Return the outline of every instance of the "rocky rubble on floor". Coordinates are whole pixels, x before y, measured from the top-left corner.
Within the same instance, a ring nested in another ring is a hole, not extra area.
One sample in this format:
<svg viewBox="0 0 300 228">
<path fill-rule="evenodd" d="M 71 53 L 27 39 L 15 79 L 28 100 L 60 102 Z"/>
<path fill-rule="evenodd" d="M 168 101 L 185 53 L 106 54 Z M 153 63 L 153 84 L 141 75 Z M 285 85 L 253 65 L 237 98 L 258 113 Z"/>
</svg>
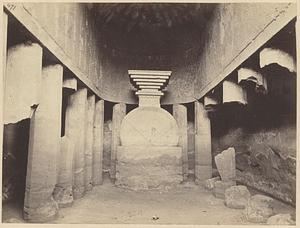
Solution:
<svg viewBox="0 0 300 228">
<path fill-rule="evenodd" d="M 226 189 L 230 188 L 230 187 L 235 185 L 235 183 L 233 182 L 217 181 L 216 181 L 214 185 L 215 185 L 214 190 L 213 188 L 213 193 L 216 198 L 225 199 L 225 193 Z"/>
<path fill-rule="evenodd" d="M 225 205 L 230 208 L 237 209 L 245 209 L 249 200 L 251 196 L 250 192 L 249 191 L 246 186 L 240 185 L 236 186 L 231 186 L 231 187 L 226 189 L 225 192 Z"/>
<path fill-rule="evenodd" d="M 219 176 L 217 177 L 211 178 L 206 180 L 205 183 L 205 189 L 209 190 L 213 190 L 215 187 L 215 183 L 216 181 L 220 181 L 221 179 Z"/>
<path fill-rule="evenodd" d="M 267 222 L 268 218 L 274 214 L 274 207 L 273 202 L 274 200 L 270 197 L 258 194 L 256 194 L 249 199 L 246 207 L 245 210 L 246 217 L 249 222 L 258 223 L 263 223 Z"/>
<path fill-rule="evenodd" d="M 292 216 L 289 214 L 279 214 L 272 216 L 268 218 L 267 223 L 269 225 L 295 225 L 295 221 L 292 220 Z"/>
<path fill-rule="evenodd" d="M 16 218 L 10 218 L 8 219 L 3 221 L 3 223 L 22 223 L 24 222 Z"/>
</svg>

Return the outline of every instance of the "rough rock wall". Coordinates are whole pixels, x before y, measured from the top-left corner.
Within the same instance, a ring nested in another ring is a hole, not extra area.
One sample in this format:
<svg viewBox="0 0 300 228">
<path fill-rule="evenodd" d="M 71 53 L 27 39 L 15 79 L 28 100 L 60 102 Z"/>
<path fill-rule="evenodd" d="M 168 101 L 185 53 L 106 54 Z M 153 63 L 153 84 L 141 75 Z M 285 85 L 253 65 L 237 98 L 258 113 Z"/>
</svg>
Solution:
<svg viewBox="0 0 300 228">
<path fill-rule="evenodd" d="M 3 167 L 2 178 L 3 182 L 2 195 L 2 202 L 7 202 L 13 200 L 23 201 L 24 197 L 26 179 L 27 165 L 28 148 L 29 134 L 29 129 L 30 123 L 29 119 L 26 119 L 17 123 L 5 125 L 4 130 L 3 158 Z M 12 145 L 9 141 L 16 141 L 19 143 L 16 145 Z M 17 128 L 17 132 L 15 131 Z"/>
<path fill-rule="evenodd" d="M 236 164 L 238 181 L 262 191 L 291 204 L 295 204 L 296 188 L 296 136 L 296 127 L 291 125 L 278 128 L 258 131 L 254 133 L 248 133 L 243 130 L 243 128 L 238 128 L 231 130 L 224 136 L 214 140 L 214 156 L 229 147 L 234 147 L 236 151 Z"/>
</svg>

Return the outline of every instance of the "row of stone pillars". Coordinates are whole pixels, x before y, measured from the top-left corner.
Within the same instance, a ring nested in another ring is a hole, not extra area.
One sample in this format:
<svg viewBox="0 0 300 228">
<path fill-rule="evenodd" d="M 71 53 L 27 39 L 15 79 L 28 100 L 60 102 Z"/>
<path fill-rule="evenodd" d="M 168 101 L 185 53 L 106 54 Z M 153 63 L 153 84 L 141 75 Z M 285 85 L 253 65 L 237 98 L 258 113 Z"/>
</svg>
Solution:
<svg viewBox="0 0 300 228">
<path fill-rule="evenodd" d="M 198 101 L 194 101 L 195 109 L 195 168 L 194 166 L 195 174 L 195 182 L 200 183 L 212 177 L 212 166 L 211 143 L 211 127 L 210 120 L 203 104 Z M 179 132 L 179 145 L 182 149 L 182 165 L 183 181 L 187 180 L 189 172 L 188 161 L 188 141 L 187 118 L 187 107 L 181 104 L 173 105 L 173 115 L 178 124 Z M 110 177 L 114 180 L 116 177 L 117 148 L 120 144 L 120 128 L 122 119 L 126 116 L 126 105 L 123 103 L 119 103 L 114 105 L 113 109 L 112 126 L 112 133 L 111 156 L 111 164 Z"/>
<path fill-rule="evenodd" d="M 88 93 L 88 89 L 84 87 L 77 89 L 77 80 L 73 78 L 67 78 L 64 74 L 64 67 L 59 64 L 43 66 L 43 48 L 38 44 L 29 42 L 8 48 L 5 79 L 4 110 L 4 124 L 16 123 L 24 119 L 30 119 L 27 173 L 24 204 L 24 218 L 32 222 L 43 222 L 54 218 L 57 214 L 58 208 L 71 205 L 74 199 L 82 197 L 86 191 L 91 190 L 94 185 L 102 184 L 103 125 L 104 119 L 104 101 L 99 99 L 94 95 Z M 67 94 L 67 103 L 65 119 L 65 135 L 61 137 L 62 102 L 63 98 L 62 94 Z M 11 141 L 12 146 L 19 142 Z"/>
</svg>

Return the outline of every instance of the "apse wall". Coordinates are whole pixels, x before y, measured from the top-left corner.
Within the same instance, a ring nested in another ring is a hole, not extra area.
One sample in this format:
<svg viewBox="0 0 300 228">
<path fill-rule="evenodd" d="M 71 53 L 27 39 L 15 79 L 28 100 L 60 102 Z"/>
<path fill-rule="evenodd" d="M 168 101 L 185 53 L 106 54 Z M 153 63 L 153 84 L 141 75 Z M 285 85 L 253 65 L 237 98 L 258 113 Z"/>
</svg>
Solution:
<svg viewBox="0 0 300 228">
<path fill-rule="evenodd" d="M 194 77 L 197 70 L 197 61 L 191 61 L 188 57 L 180 56 L 180 59 L 178 56 L 158 55 L 157 56 L 149 55 L 145 56 L 136 54 L 134 55 L 130 55 L 125 52 L 116 52 L 114 53 L 106 54 L 106 58 L 102 58 L 102 65 L 103 73 L 101 79 L 102 83 L 99 84 L 104 99 L 115 102 L 123 102 L 131 104 L 137 103 L 137 98 L 134 94 L 134 88 L 131 86 L 128 75 L 128 69 L 139 69 L 162 70 L 171 70 L 172 72 L 171 78 L 167 87 L 167 90 L 161 100 L 162 104 L 187 103 L 194 100 Z"/>
</svg>

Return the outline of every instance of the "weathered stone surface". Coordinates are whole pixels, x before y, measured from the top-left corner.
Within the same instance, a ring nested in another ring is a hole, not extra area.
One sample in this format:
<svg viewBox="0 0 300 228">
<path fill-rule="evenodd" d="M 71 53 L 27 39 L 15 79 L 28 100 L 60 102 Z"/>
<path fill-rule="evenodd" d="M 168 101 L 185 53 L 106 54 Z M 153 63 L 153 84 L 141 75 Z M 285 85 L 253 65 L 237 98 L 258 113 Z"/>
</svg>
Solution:
<svg viewBox="0 0 300 228">
<path fill-rule="evenodd" d="M 231 186 L 231 187 L 226 189 L 225 192 L 225 205 L 230 208 L 239 209 L 245 209 L 246 206 L 251 195 L 246 186 L 240 185 L 236 186 Z"/>
<path fill-rule="evenodd" d="M 12 47 L 8 49 L 7 56 L 5 88 L 4 101 L 4 124 L 15 123 L 19 121 L 27 118 L 31 118 L 34 108 L 31 107 L 38 105 L 40 101 L 39 96 L 39 92 L 41 80 L 42 68 L 42 47 L 38 44 L 34 43 L 30 44 L 20 44 Z"/>
<path fill-rule="evenodd" d="M 173 115 L 177 123 L 179 131 L 179 144 L 178 144 L 182 149 L 182 159 L 183 175 L 183 179 L 186 180 L 188 176 L 188 138 L 187 119 L 187 108 L 183 105 L 173 105 Z"/>
<path fill-rule="evenodd" d="M 225 80 L 223 83 L 223 103 L 236 102 L 242 104 L 247 104 L 247 94 L 245 89 L 239 85 L 234 82 L 229 81 Z"/>
<path fill-rule="evenodd" d="M 296 72 L 296 61 L 291 54 L 288 53 L 282 50 L 277 49 L 273 48 L 264 48 L 260 53 L 259 59 L 260 61 L 260 67 L 262 68 L 273 63 L 275 63 L 281 66 L 286 68 L 291 72 Z"/>
<path fill-rule="evenodd" d="M 23 215 L 24 219 L 30 221 L 30 222 L 41 223 L 53 220 L 54 219 L 58 216 L 58 205 L 54 199 L 52 198 L 54 197 L 50 197 L 49 199 L 45 201 L 37 207 L 35 208 L 30 208 L 24 207 Z"/>
<path fill-rule="evenodd" d="M 138 107 L 126 115 L 122 122 L 120 133 L 121 145 L 124 146 L 135 146 L 139 145 L 152 146 L 177 146 L 178 144 L 179 136 L 178 127 L 176 122 L 172 115 L 163 109 L 159 107 Z"/>
<path fill-rule="evenodd" d="M 212 165 L 211 144 L 211 129 L 210 120 L 206 111 L 203 104 L 197 101 L 195 103 L 195 182 L 202 182 L 212 177 Z"/>
<path fill-rule="evenodd" d="M 286 155 L 282 150 L 282 148 L 278 147 L 271 142 L 271 137 L 275 137 L 270 134 L 264 134 L 264 137 L 269 137 L 268 144 L 272 144 L 272 148 L 264 143 L 257 143 L 251 140 L 249 144 L 251 143 L 251 154 L 244 154 L 238 158 L 239 166 L 240 168 L 241 164 L 244 164 L 244 168 L 241 172 L 237 170 L 237 180 L 242 183 L 272 195 L 283 200 L 288 203 L 295 205 L 296 200 L 296 179 L 295 175 L 296 165 L 296 159 L 291 156 Z"/>
<path fill-rule="evenodd" d="M 74 144 L 74 148 L 73 181 L 73 195 L 74 199 L 80 198 L 84 195 L 85 189 L 85 183 L 84 168 L 85 164 L 84 160 L 85 160 L 84 154 L 85 138 L 85 116 L 86 112 L 85 112 L 87 96 L 87 88 L 81 88 L 70 96 L 66 113 L 66 134 Z"/>
<path fill-rule="evenodd" d="M 233 182 L 217 181 L 214 183 L 215 186 L 213 190 L 213 192 L 214 196 L 218 198 L 225 199 L 225 193 L 226 189 L 230 188 L 232 186 L 236 184 Z"/>
<path fill-rule="evenodd" d="M 225 150 L 221 153 L 215 156 L 215 162 L 220 175 L 222 180 L 225 181 L 235 181 L 236 179 L 236 173 L 235 154 L 235 149 L 231 147 L 226 150 Z"/>
<path fill-rule="evenodd" d="M 93 166 L 93 135 L 94 129 L 93 131 L 94 126 L 94 122 L 95 102 L 95 95 L 92 95 L 87 98 L 86 108 L 85 137 L 85 148 L 84 152 L 85 158 L 85 190 L 88 191 L 92 189 L 93 185 L 92 186 Z"/>
<path fill-rule="evenodd" d="M 22 223 L 24 222 L 16 218 L 10 218 L 8 219 L 3 221 L 3 223 Z"/>
<path fill-rule="evenodd" d="M 262 74 L 261 73 L 249 68 L 241 68 L 239 69 L 238 70 L 238 83 L 240 84 L 244 82 L 251 82 L 255 83 L 255 90 L 258 91 L 263 91 L 264 93 L 267 92 L 267 82 L 266 77 Z"/>
<path fill-rule="evenodd" d="M 73 202 L 73 191 L 72 186 L 63 186 L 57 185 L 54 190 L 53 195 L 54 200 L 58 203 L 59 208 L 62 208 L 72 206 Z"/>
<path fill-rule="evenodd" d="M 109 171 L 110 169 L 111 154 L 112 136 L 112 121 L 110 120 L 108 120 L 104 122 L 104 134 L 103 151 L 103 171 Z"/>
<path fill-rule="evenodd" d="M 248 202 L 245 211 L 246 216 L 249 222 L 260 223 L 266 222 L 268 218 L 274 214 L 273 207 L 273 199 L 267 196 L 257 194 L 257 195 L 252 196 Z"/>
<path fill-rule="evenodd" d="M 112 125 L 112 129 L 111 148 L 110 173 L 110 177 L 113 179 L 117 178 L 116 177 L 116 165 L 117 153 L 117 149 L 120 144 L 120 133 L 121 123 L 126 114 L 126 105 L 123 103 L 119 103 L 121 104 L 115 104 L 113 107 Z"/>
<path fill-rule="evenodd" d="M 3 135 L 4 140 L 3 145 L 2 182 L 2 202 L 4 203 L 9 201 L 13 199 L 24 199 L 24 189 L 26 181 L 27 160 L 28 156 L 28 143 L 29 137 L 28 135 L 30 127 L 30 119 L 26 119 L 14 124 L 8 124 L 4 125 L 4 130 Z"/>
<path fill-rule="evenodd" d="M 60 152 L 61 117 L 62 97 L 62 87 L 63 67 L 60 65 L 44 67 L 43 70 L 40 91 L 40 103 L 33 115 L 30 126 L 30 132 L 28 154 L 28 160 L 26 184 L 24 207 L 24 219 L 35 222 L 45 221 L 54 217 L 55 217 L 58 211 L 58 205 L 54 200 L 52 195 L 57 179 L 57 168 L 58 156 Z"/>
<path fill-rule="evenodd" d="M 93 139 L 94 137 L 93 144 L 93 185 L 97 185 L 102 184 L 103 179 L 102 176 L 103 151 L 104 143 L 104 100 L 98 100 L 100 101 L 96 101 L 95 108 L 94 118 Z"/>
<path fill-rule="evenodd" d="M 289 214 L 279 214 L 272 216 L 268 218 L 267 223 L 269 225 L 296 225 L 295 221 L 292 220 L 292 216 Z"/>
<path fill-rule="evenodd" d="M 295 156 L 296 152 L 296 129 L 294 125 L 283 125 L 282 127 L 265 130 L 261 130 L 257 132 L 249 134 L 240 128 L 235 128 L 214 142 L 214 152 L 222 151 L 232 145 L 236 151 L 236 169 L 237 181 L 242 184 L 253 188 L 282 200 L 283 201 L 290 204 L 295 205 L 296 201 L 296 160 Z"/>
<path fill-rule="evenodd" d="M 135 146 L 127 147 L 119 146 L 118 149 L 117 175 L 115 184 L 117 186 L 134 190 L 149 190 L 153 189 L 166 190 L 172 186 L 177 185 L 183 181 L 182 172 L 182 152 L 180 147 L 151 147 Z"/>
<path fill-rule="evenodd" d="M 67 78 L 63 80 L 63 88 L 66 89 L 72 90 L 76 91 L 77 89 L 77 79 L 75 78 Z"/>
<path fill-rule="evenodd" d="M 213 190 L 215 187 L 215 183 L 216 181 L 220 181 L 222 179 L 219 177 L 216 177 L 208 179 L 205 181 L 205 188 L 208 190 Z"/>
<path fill-rule="evenodd" d="M 72 185 L 73 171 L 73 162 L 74 148 L 74 144 L 66 135 L 61 138 L 61 150 L 59 158 L 59 165 L 57 183 L 54 190 L 53 194 L 54 200 L 58 203 L 59 207 L 66 207 L 72 205 L 73 199 Z"/>
</svg>

